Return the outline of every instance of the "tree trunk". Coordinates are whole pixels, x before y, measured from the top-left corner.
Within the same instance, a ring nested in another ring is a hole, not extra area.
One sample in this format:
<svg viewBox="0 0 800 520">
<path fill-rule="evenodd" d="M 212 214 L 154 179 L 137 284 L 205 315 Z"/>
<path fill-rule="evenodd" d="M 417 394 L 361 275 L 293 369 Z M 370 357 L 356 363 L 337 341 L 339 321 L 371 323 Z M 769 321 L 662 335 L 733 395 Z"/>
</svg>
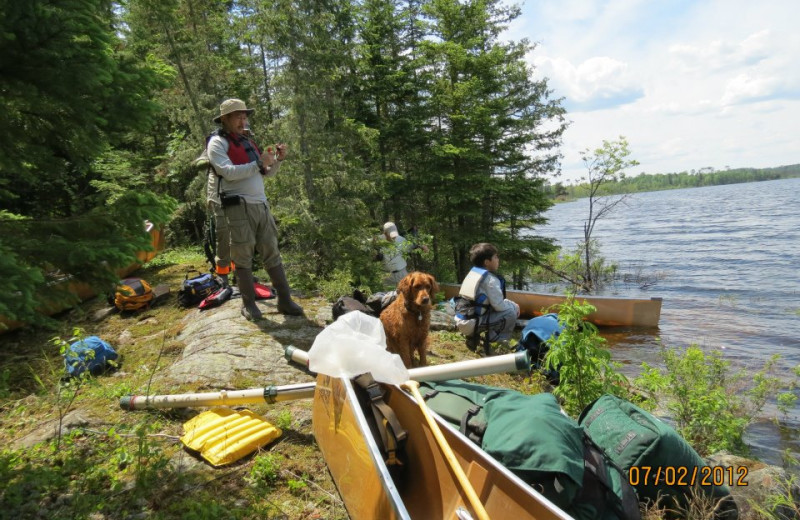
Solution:
<svg viewBox="0 0 800 520">
<path fill-rule="evenodd" d="M 588 222 L 584 224 L 584 259 L 585 263 L 584 276 L 584 286 L 589 291 L 593 290 L 594 286 L 591 267 L 590 240 L 591 236 L 590 225 Z"/>
<path fill-rule="evenodd" d="M 262 71 L 263 75 L 264 91 L 264 99 L 266 106 L 266 119 L 267 125 L 271 125 L 274 119 L 273 108 L 272 110 L 270 87 L 267 64 L 265 46 L 263 42 L 264 41 L 263 36 L 260 45 Z"/>
<path fill-rule="evenodd" d="M 180 76 L 194 113 L 198 125 L 201 131 L 203 138 L 210 132 L 207 124 L 200 111 L 195 94 L 194 94 L 183 65 L 181 57 L 168 26 L 165 22 L 162 22 L 162 26 L 179 71 Z"/>
</svg>

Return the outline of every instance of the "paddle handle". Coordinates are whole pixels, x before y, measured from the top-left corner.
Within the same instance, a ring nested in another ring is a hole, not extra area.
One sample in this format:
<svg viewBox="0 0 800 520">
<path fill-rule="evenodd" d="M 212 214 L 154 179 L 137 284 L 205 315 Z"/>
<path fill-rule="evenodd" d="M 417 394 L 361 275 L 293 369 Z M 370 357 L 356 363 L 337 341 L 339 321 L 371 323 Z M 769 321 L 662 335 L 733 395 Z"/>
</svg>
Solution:
<svg viewBox="0 0 800 520">
<path fill-rule="evenodd" d="M 424 399 L 418 389 L 420 383 L 410 380 L 402 385 L 409 390 L 417 402 L 442 452 L 444 456 L 458 480 L 467 497 L 470 504 L 480 520 L 489 520 L 488 514 L 468 479 L 456 457 L 441 431 L 435 420 L 430 413 Z"/>
<path fill-rule="evenodd" d="M 242 390 L 170 395 L 127 395 L 120 398 L 120 407 L 125 410 L 135 410 L 211 406 L 235 406 L 249 404 L 285 402 L 300 399 L 313 398 L 315 382 Z M 507 372 L 525 371 L 529 369 L 531 363 L 526 351 L 484 358 L 438 365 L 414 368 L 409 370 L 409 378 L 418 381 L 436 381 Z M 285 350 L 286 359 L 302 366 L 308 371 L 308 352 L 289 345 Z"/>
</svg>

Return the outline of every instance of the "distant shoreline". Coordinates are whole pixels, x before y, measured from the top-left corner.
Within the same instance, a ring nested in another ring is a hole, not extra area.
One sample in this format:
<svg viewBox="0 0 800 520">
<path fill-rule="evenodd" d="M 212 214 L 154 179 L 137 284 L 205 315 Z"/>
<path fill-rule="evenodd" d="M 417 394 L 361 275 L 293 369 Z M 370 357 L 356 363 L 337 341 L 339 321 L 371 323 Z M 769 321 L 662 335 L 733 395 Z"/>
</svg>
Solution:
<svg viewBox="0 0 800 520">
<path fill-rule="evenodd" d="M 630 193 L 637 193 L 712 186 L 777 180 L 800 177 L 800 164 L 768 168 L 741 168 L 718 171 L 711 169 L 702 169 L 698 171 L 662 174 L 648 174 L 642 173 L 634 177 L 626 177 L 617 181 L 605 183 L 602 195 L 618 195 Z M 588 183 L 564 186 L 561 182 L 545 186 L 554 202 L 569 202 L 588 196 Z"/>
</svg>

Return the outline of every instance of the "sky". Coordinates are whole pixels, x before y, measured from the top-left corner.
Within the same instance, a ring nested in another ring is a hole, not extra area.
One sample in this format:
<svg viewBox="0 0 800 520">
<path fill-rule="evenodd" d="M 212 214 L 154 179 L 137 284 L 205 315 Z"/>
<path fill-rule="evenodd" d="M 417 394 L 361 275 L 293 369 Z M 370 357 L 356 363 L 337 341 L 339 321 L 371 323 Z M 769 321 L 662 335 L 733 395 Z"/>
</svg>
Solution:
<svg viewBox="0 0 800 520">
<path fill-rule="evenodd" d="M 800 0 L 518 0 L 523 14 L 509 25 L 505 38 L 518 41 L 524 37 L 537 46 L 526 56 L 534 71 L 534 79 L 546 78 L 555 98 L 562 98 L 570 125 L 563 137 L 561 177 L 553 179 L 572 184 L 587 174 L 579 152 L 600 147 L 604 140 L 628 139 L 632 158 L 641 164 L 625 172 L 629 175 L 680 172 L 707 168 L 770 167 L 800 163 Z"/>
</svg>

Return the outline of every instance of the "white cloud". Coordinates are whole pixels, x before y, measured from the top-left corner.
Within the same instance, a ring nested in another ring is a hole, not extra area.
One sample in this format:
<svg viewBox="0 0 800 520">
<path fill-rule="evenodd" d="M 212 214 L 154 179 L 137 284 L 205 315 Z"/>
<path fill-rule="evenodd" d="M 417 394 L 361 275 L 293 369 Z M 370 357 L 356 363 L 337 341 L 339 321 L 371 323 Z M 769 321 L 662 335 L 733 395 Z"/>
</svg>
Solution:
<svg viewBox="0 0 800 520">
<path fill-rule="evenodd" d="M 717 168 L 746 166 L 765 167 L 800 163 L 800 150 L 794 138 L 800 131 L 800 68 L 796 64 L 800 51 L 800 34 L 795 27 L 800 15 L 800 1 L 790 0 L 684 0 L 672 2 L 654 2 L 647 0 L 529 0 L 523 4 L 523 16 L 510 30 L 513 39 L 525 37 L 540 44 L 528 58 L 536 68 L 536 77 L 547 77 L 555 98 L 563 97 L 572 124 L 563 136 L 563 180 L 575 179 L 585 172 L 578 153 L 622 134 L 629 140 L 633 158 L 641 163 L 634 173 L 680 172 L 710 166 Z"/>
<path fill-rule="evenodd" d="M 650 114 L 660 114 L 673 116 L 700 115 L 714 112 L 718 112 L 720 107 L 719 103 L 706 99 L 686 102 L 685 100 L 680 102 L 674 100 L 659 104 L 653 104 L 647 107 L 643 108 L 644 112 Z"/>
<path fill-rule="evenodd" d="M 550 0 L 539 2 L 542 16 L 557 23 L 568 23 L 594 19 L 598 17 L 601 13 L 601 5 L 595 0 Z"/>
<path fill-rule="evenodd" d="M 698 44 L 678 43 L 671 46 L 669 51 L 678 66 L 682 66 L 687 71 L 719 71 L 743 65 L 754 65 L 770 56 L 772 42 L 770 30 L 762 30 L 749 36 L 740 42 L 719 39 Z"/>
<path fill-rule="evenodd" d="M 772 99 L 795 99 L 800 97 L 800 72 L 794 64 L 794 58 L 790 50 L 798 46 L 796 38 L 778 40 L 771 30 L 761 30 L 749 34 L 740 39 L 716 39 L 712 41 L 674 44 L 670 47 L 671 67 L 679 81 L 683 80 L 687 85 L 687 92 L 695 93 L 702 92 L 705 97 L 697 101 L 682 99 L 681 108 L 664 113 L 689 114 L 706 109 L 710 111 L 724 112 L 732 105 L 752 104 Z"/>
<path fill-rule="evenodd" d="M 619 106 L 635 101 L 643 95 L 643 89 L 630 72 L 627 64 L 611 58 L 603 56 L 589 58 L 576 66 L 565 59 L 543 57 L 534 59 L 534 65 L 538 67 L 543 75 L 550 78 L 552 88 L 566 97 L 566 105 L 569 110 L 583 111 L 596 110 Z"/>
<path fill-rule="evenodd" d="M 774 77 L 753 76 L 747 73 L 741 73 L 728 82 L 721 100 L 723 106 L 763 100 L 788 95 L 790 92 L 782 78 Z"/>
</svg>

